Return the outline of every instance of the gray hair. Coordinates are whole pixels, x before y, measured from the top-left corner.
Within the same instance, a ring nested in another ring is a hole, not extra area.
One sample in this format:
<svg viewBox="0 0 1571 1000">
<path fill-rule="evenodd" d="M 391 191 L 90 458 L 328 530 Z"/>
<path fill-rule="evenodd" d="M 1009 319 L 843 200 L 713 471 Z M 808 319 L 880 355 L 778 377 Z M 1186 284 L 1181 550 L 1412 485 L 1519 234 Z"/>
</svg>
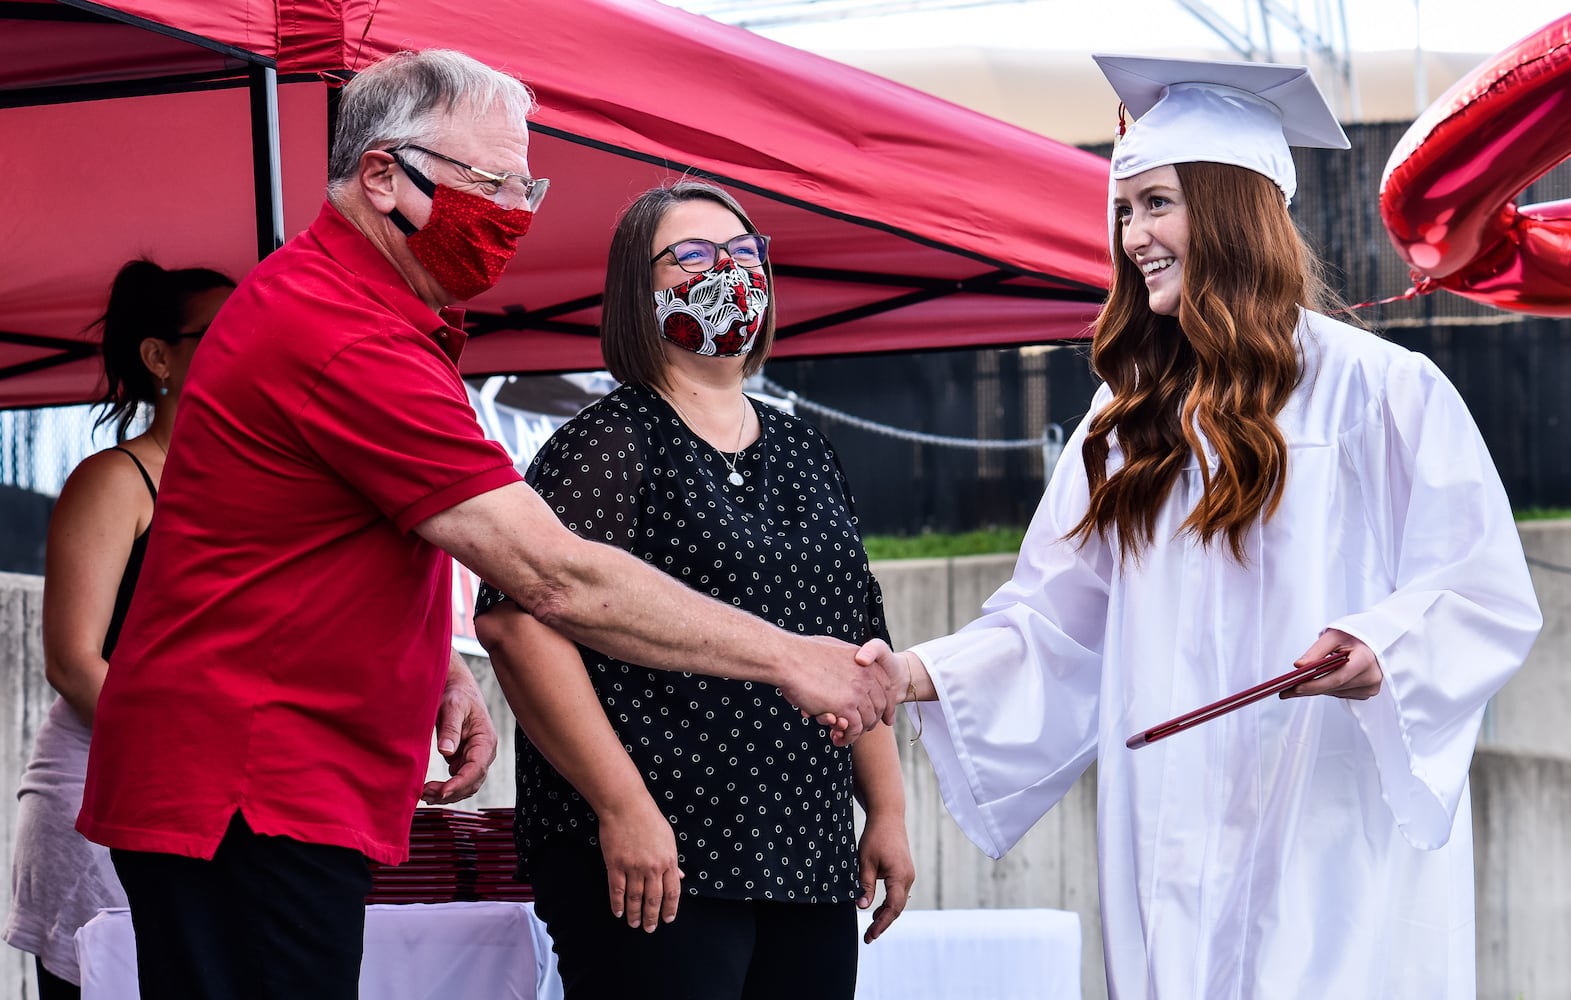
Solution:
<svg viewBox="0 0 1571 1000">
<path fill-rule="evenodd" d="M 373 149 L 387 149 L 410 143 L 427 146 L 439 140 L 451 116 L 463 109 L 477 120 L 499 105 L 522 131 L 537 105 L 531 91 L 520 81 L 455 50 L 431 49 L 419 52 L 403 51 L 384 58 L 358 74 L 342 90 L 329 162 L 328 193 L 340 192 L 355 176 L 363 153 Z"/>
</svg>

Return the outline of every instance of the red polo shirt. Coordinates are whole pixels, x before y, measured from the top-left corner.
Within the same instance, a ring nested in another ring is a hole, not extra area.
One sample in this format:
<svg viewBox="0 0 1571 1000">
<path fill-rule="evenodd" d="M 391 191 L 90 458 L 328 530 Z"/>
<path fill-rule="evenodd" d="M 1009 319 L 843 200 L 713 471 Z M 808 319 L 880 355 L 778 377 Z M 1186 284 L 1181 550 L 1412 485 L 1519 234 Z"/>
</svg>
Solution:
<svg viewBox="0 0 1571 1000">
<path fill-rule="evenodd" d="M 382 863 L 406 859 L 410 819 L 422 787 L 450 649 L 450 559 L 410 528 L 459 502 L 521 479 L 503 450 L 482 436 L 455 365 L 465 336 L 424 305 L 386 259 L 337 211 L 326 204 L 313 226 L 256 267 L 226 304 L 196 353 L 178 413 L 146 559 L 99 703 L 78 830 L 110 847 L 211 858 L 237 808 L 257 833 L 354 848 Z"/>
</svg>

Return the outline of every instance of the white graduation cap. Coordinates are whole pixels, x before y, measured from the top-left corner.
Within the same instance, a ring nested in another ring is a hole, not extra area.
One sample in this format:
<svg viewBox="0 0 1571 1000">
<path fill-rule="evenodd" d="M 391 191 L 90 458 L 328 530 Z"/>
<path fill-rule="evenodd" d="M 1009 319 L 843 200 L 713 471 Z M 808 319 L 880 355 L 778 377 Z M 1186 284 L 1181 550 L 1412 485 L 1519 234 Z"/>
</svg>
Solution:
<svg viewBox="0 0 1571 1000">
<path fill-rule="evenodd" d="M 1290 202 L 1297 188 L 1289 145 L 1345 149 L 1351 145 L 1306 67 L 1294 65 L 1187 60 L 1096 54 L 1092 56 L 1134 119 L 1112 153 L 1112 179 L 1120 180 L 1159 166 L 1191 162 L 1216 162 L 1244 167 L 1273 179 Z"/>
</svg>

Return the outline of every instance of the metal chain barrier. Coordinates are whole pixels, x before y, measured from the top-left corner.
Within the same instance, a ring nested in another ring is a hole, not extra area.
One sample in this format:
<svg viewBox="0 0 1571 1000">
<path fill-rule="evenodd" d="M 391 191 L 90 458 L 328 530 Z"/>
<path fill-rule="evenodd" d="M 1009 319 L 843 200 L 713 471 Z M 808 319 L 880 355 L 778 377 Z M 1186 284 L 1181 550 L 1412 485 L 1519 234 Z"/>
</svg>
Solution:
<svg viewBox="0 0 1571 1000">
<path fill-rule="evenodd" d="M 937 435 L 900 429 L 855 416 L 809 400 L 763 376 L 758 376 L 762 388 L 772 394 L 789 400 L 794 407 L 876 434 L 917 443 L 945 447 L 961 447 L 982 450 L 992 450 L 1040 447 L 1043 451 L 1046 470 L 1051 473 L 1063 444 L 1063 428 L 1055 423 L 1049 425 L 1045 436 L 1033 439 L 996 440 L 992 441 Z M 1527 556 L 1526 563 L 1543 571 L 1571 576 L 1571 566 L 1566 566 Z"/>
<path fill-rule="evenodd" d="M 809 400 L 761 375 L 760 382 L 765 390 L 790 401 L 794 407 L 876 434 L 927 445 L 987 450 L 1022 449 L 1028 448 L 1061 449 L 1064 429 L 1058 424 L 1049 424 L 1044 437 L 1025 439 L 985 440 L 938 435 L 902 429 L 861 418 Z"/>
</svg>

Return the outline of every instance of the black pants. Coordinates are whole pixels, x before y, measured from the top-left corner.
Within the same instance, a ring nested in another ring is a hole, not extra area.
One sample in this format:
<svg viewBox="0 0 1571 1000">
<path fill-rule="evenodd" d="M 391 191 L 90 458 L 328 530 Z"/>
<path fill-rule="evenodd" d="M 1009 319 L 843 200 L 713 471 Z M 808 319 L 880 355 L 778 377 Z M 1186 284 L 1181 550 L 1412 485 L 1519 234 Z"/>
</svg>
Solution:
<svg viewBox="0 0 1571 1000">
<path fill-rule="evenodd" d="M 81 994 L 80 987 L 48 971 L 43 965 L 40 959 L 35 958 L 35 969 L 40 1000 L 80 1000 Z"/>
<path fill-rule="evenodd" d="M 611 915 L 602 856 L 597 848 L 551 844 L 533 863 L 536 909 L 552 937 L 567 1000 L 600 1000 L 635 997 L 639 1000 L 817 1000 L 853 1000 L 859 947 L 855 903 L 816 904 L 716 899 L 683 895 L 674 921 L 648 934 Z"/>
<path fill-rule="evenodd" d="M 213 859 L 204 860 L 166 854 L 113 850 L 110 854 L 131 906 L 142 1000 L 356 1000 L 364 938 L 364 900 L 371 886 L 365 857 L 355 850 L 255 834 L 237 811 Z"/>
</svg>

